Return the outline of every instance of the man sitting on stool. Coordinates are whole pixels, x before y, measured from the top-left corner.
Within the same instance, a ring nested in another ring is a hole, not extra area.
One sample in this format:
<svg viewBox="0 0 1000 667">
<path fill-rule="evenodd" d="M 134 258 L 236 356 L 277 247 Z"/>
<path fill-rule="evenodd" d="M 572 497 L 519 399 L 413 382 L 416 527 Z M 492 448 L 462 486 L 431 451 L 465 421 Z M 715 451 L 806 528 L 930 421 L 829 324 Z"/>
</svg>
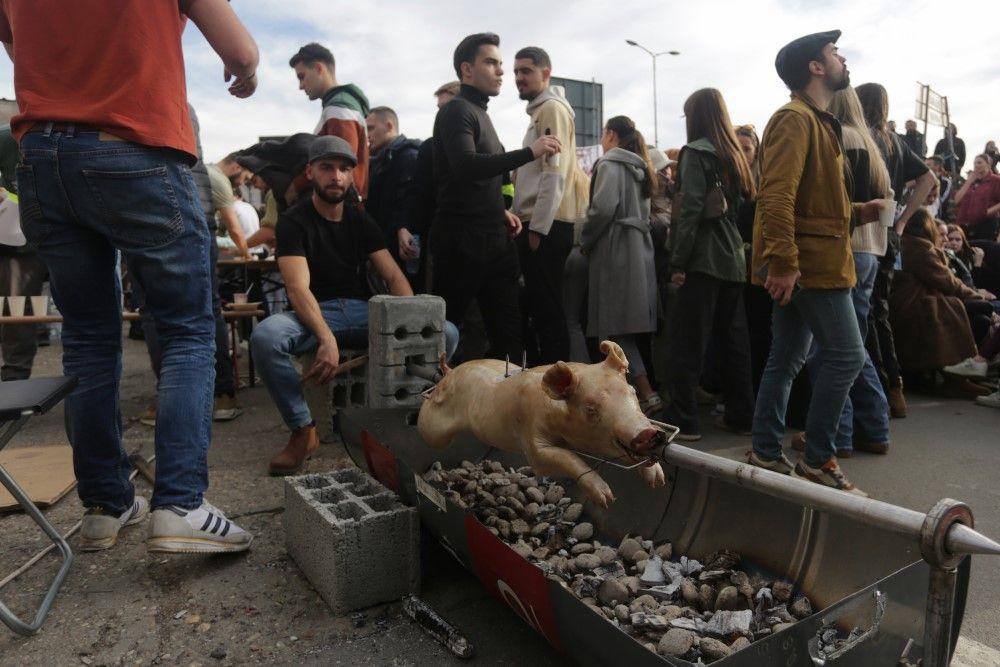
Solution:
<svg viewBox="0 0 1000 667">
<path fill-rule="evenodd" d="M 392 296 L 413 296 L 412 288 L 386 248 L 385 238 L 377 224 L 356 205 L 358 200 L 353 185 L 353 171 L 358 161 L 348 142 L 336 136 L 318 137 L 309 149 L 307 175 L 313 186 L 312 196 L 303 198 L 280 215 L 276 228 L 276 257 L 293 311 L 267 317 L 255 330 L 250 343 L 260 376 L 292 433 L 288 445 L 269 462 L 269 473 L 277 475 L 295 473 L 319 446 L 318 435 L 300 384 L 311 378 L 324 385 L 332 378 L 339 364 L 339 343 L 349 347 L 367 347 L 368 311 L 367 259 L 386 283 Z M 301 379 L 291 359 L 315 351 L 315 361 Z M 449 353 L 457 344 L 457 329 L 446 326 Z"/>
</svg>

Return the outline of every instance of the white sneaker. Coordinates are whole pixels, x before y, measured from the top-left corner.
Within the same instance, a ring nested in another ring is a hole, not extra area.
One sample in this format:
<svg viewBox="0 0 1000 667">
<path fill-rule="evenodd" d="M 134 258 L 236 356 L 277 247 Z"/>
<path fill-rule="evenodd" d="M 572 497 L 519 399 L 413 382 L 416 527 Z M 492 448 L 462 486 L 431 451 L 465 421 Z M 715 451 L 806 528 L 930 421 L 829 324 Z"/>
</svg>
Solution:
<svg viewBox="0 0 1000 667">
<path fill-rule="evenodd" d="M 1000 391 L 996 391 L 988 395 L 976 397 L 975 402 L 979 405 L 996 408 L 1000 408 Z"/>
<path fill-rule="evenodd" d="M 147 500 L 140 496 L 135 496 L 133 506 L 119 517 L 115 517 L 104 513 L 103 508 L 89 508 L 83 517 L 81 529 L 81 538 L 79 546 L 80 551 L 97 551 L 107 549 L 115 545 L 120 531 L 123 527 L 134 525 L 142 521 L 149 513 L 149 505 Z"/>
<path fill-rule="evenodd" d="M 229 553 L 245 551 L 250 547 L 252 536 L 230 520 L 219 510 L 204 500 L 201 506 L 193 510 L 187 510 L 173 506 L 160 507 L 153 511 L 147 545 L 148 551 L 171 553 Z"/>
<path fill-rule="evenodd" d="M 949 366 L 943 367 L 942 372 L 952 375 L 975 378 L 985 378 L 988 370 L 988 365 L 986 361 L 979 362 L 970 357 L 959 363 Z"/>
</svg>

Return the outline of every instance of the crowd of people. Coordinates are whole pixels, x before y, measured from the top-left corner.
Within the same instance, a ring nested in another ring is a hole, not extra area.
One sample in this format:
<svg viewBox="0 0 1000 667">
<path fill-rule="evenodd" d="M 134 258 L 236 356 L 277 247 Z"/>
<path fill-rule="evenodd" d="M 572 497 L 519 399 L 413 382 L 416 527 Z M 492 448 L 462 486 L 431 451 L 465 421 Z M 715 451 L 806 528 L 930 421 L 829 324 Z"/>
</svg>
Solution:
<svg viewBox="0 0 1000 667">
<path fill-rule="evenodd" d="M 750 464 L 863 496 L 837 464 L 857 450 L 885 456 L 890 451 L 890 418 L 906 417 L 904 382 L 1000 408 L 1000 393 L 985 380 L 1000 353 L 1000 180 L 993 141 L 963 177 L 967 148 L 951 124 L 931 155 L 915 121 L 896 134 L 885 88 L 874 82 L 853 87 L 836 30 L 800 37 L 779 50 L 774 67 L 791 95 L 759 136 L 754 125 L 734 125 L 719 89 L 697 89 L 683 103 L 687 137 L 681 149 L 652 148 L 632 119 L 618 114 L 604 122 L 600 157 L 587 174 L 577 159 L 575 111 L 552 81 L 553 63 L 543 47 L 518 49 L 511 69 L 529 121 L 520 149 L 506 150 L 490 119 L 489 101 L 500 94 L 505 67 L 497 34 L 465 36 L 453 53 L 456 79 L 432 91 L 438 107 L 432 137 L 420 142 L 401 134 L 401 118 L 390 105 L 372 106 L 359 86 L 340 81 L 333 52 L 318 43 L 305 44 L 289 61 L 303 93 L 322 104 L 315 131 L 239 148 L 215 165 L 202 162 L 194 108 L 176 103 L 185 98 L 180 34 L 187 16 L 224 61 L 232 95 L 248 98 L 256 90 L 257 46 L 225 0 L 157 2 L 123 11 L 108 44 L 84 44 L 72 38 L 80 24 L 100 25 L 104 15 L 41 0 L 37 9 L 3 4 L 0 35 L 13 58 L 20 111 L 10 126 L 20 152 L 17 180 L 24 233 L 50 280 L 52 297 L 63 315 L 64 371 L 81 379 L 65 407 L 80 495 L 86 507 L 83 548 L 103 549 L 151 510 L 128 481 L 117 396 L 121 368 L 119 256 L 128 275 L 158 382 L 158 403 L 147 417 L 156 425 L 157 469 L 149 547 L 168 552 L 241 551 L 252 538 L 204 499 L 211 422 L 240 415 L 220 304 L 218 252 L 245 257 L 257 252 L 277 257 L 270 281 L 283 287 L 285 299 L 272 299 L 249 344 L 260 375 L 291 435 L 269 466 L 272 475 L 296 472 L 320 445 L 301 380 L 329 381 L 345 349 L 366 345 L 370 295 L 432 292 L 446 301 L 446 354 L 453 364 L 482 355 L 540 366 L 560 360 L 590 362 L 603 338 L 621 345 L 641 410 L 678 426 L 683 442 L 703 438 L 702 403 L 713 403 L 716 428 L 751 437 Z M 93 66 L 96 50 L 129 55 L 135 66 L 105 72 Z M 152 101 L 105 94 L 108 76 L 124 77 L 123 90 L 144 90 Z M 781 447 L 789 425 L 800 457 L 794 464 Z M 239 199 L 250 187 L 264 195 L 260 213 Z M 34 37 L 76 45 L 56 56 Z M 301 378 L 292 361 L 308 352 L 315 358 Z M 0 159 L 6 186 L 16 187 Z M 68 76 L 47 76 L 58 65 Z"/>
</svg>

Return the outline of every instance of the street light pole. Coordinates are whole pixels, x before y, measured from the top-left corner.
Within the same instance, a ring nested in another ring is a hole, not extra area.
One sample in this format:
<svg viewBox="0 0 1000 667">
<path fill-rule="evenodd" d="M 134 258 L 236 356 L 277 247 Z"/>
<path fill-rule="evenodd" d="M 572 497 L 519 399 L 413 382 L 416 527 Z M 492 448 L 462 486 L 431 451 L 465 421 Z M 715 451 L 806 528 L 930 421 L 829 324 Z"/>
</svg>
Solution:
<svg viewBox="0 0 1000 667">
<path fill-rule="evenodd" d="M 647 53 L 652 58 L 653 86 L 653 103 L 654 125 L 654 145 L 659 147 L 658 134 L 658 115 L 657 84 L 656 61 L 659 56 L 666 55 L 676 56 L 681 54 L 676 50 L 670 50 L 659 52 L 654 52 L 634 40 L 626 39 L 627 44 L 641 49 Z"/>
</svg>

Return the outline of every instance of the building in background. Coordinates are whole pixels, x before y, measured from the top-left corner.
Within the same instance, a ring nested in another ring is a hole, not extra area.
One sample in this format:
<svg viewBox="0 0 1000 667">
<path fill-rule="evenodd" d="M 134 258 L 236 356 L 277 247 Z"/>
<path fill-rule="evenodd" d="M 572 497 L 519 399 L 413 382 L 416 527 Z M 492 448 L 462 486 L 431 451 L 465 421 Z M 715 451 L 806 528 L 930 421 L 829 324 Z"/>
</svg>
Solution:
<svg viewBox="0 0 1000 667">
<path fill-rule="evenodd" d="M 603 84 L 592 81 L 583 81 L 552 76 L 551 84 L 564 88 L 566 98 L 575 112 L 576 143 L 578 147 L 588 147 L 600 143 L 603 126 Z"/>
</svg>

